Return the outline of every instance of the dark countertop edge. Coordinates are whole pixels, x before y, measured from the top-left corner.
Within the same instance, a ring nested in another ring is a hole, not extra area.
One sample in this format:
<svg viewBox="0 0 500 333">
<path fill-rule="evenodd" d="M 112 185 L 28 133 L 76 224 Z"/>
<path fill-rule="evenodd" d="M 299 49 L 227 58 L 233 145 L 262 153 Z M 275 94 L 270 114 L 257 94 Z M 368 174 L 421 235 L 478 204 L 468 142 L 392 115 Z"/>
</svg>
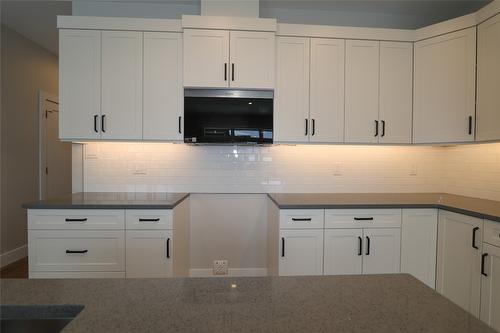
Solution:
<svg viewBox="0 0 500 333">
<path fill-rule="evenodd" d="M 169 204 L 160 204 L 156 203 L 152 204 L 142 203 L 137 204 L 131 203 L 120 203 L 112 204 L 108 203 L 102 204 L 95 203 L 89 204 L 57 203 L 57 202 L 52 203 L 50 202 L 41 202 L 37 201 L 23 204 L 21 208 L 30 209 L 173 209 L 191 195 L 188 193 L 184 193 L 183 196 L 173 203 Z"/>
<path fill-rule="evenodd" d="M 316 204 L 318 205 L 310 204 L 305 204 L 281 205 L 272 197 L 272 193 L 270 193 L 266 196 L 280 209 L 350 209 L 354 208 L 369 209 L 374 209 L 401 208 L 401 209 L 405 208 L 409 209 L 414 208 L 430 208 L 441 209 L 474 217 L 500 222 L 500 216 L 494 216 L 478 212 L 441 204 L 401 204 Z"/>
</svg>

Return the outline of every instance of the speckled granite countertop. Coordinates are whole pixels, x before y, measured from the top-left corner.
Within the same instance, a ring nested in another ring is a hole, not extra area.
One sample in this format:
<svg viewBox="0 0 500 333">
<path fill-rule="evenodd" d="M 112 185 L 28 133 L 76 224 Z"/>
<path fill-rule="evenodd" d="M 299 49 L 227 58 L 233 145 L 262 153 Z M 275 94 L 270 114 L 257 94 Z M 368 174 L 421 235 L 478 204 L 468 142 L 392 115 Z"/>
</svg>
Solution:
<svg viewBox="0 0 500 333">
<path fill-rule="evenodd" d="M 268 195 L 273 202 L 281 209 L 305 209 L 350 208 L 438 208 L 500 222 L 500 202 L 456 195 L 441 193 L 329 193 L 319 193 L 315 194 L 307 193 L 274 193 Z"/>
<path fill-rule="evenodd" d="M 387 275 L 288 277 L 220 278 L 150 279 L 24 280 L 2 280 L 1 304 L 80 304 L 85 306 L 82 312 L 65 328 L 64 332 L 284 332 L 452 332 L 494 332 L 489 327 L 408 274 Z"/>
<path fill-rule="evenodd" d="M 128 209 L 171 209 L 188 197 L 190 193 L 157 193 L 135 192 L 85 192 L 81 193 L 75 193 L 66 197 L 48 200 L 42 200 L 24 204 L 23 207 L 30 209 Z"/>
</svg>

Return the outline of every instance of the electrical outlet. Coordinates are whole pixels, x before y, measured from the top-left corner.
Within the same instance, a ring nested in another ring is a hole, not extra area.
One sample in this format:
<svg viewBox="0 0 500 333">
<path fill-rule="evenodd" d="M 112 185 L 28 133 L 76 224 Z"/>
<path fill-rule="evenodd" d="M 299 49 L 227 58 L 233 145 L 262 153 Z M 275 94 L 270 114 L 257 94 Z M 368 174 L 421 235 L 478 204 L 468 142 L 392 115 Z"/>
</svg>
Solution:
<svg viewBox="0 0 500 333">
<path fill-rule="evenodd" d="M 410 167 L 409 175 L 412 176 L 417 176 L 417 165 L 416 163 L 412 163 Z"/>
<path fill-rule="evenodd" d="M 228 273 L 228 261 L 226 260 L 214 260 L 213 263 L 213 275 L 227 275 Z"/>
<path fill-rule="evenodd" d="M 342 163 L 340 162 L 335 162 L 333 165 L 333 175 L 336 176 L 342 176 Z"/>
</svg>

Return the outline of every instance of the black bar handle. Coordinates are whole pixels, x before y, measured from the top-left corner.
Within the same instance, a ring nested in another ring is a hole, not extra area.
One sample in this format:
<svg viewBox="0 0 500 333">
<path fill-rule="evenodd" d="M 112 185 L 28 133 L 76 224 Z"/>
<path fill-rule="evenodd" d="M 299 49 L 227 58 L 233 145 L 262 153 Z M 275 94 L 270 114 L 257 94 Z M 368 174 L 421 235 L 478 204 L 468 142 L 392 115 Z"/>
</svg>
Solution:
<svg viewBox="0 0 500 333">
<path fill-rule="evenodd" d="M 292 221 L 312 221 L 312 218 L 292 218 Z"/>
<path fill-rule="evenodd" d="M 139 222 L 156 222 L 160 221 L 160 218 L 139 218 Z"/>
<path fill-rule="evenodd" d="M 362 254 L 362 237 L 358 236 L 358 256 L 361 256 Z"/>
<path fill-rule="evenodd" d="M 65 222 L 83 222 L 87 221 L 87 218 L 65 218 Z"/>
<path fill-rule="evenodd" d="M 94 130 L 97 134 L 98 133 L 97 124 L 98 115 L 94 115 Z"/>
<path fill-rule="evenodd" d="M 377 120 L 375 120 L 375 135 L 373 136 L 377 137 L 379 134 L 379 121 Z"/>
<path fill-rule="evenodd" d="M 181 126 L 182 116 L 179 116 L 178 119 L 178 133 L 180 134 L 182 133 Z"/>
<path fill-rule="evenodd" d="M 105 119 L 106 115 L 102 115 L 101 118 L 101 128 L 102 132 L 106 132 L 105 127 Z"/>
<path fill-rule="evenodd" d="M 231 76 L 232 76 L 231 80 L 234 81 L 235 79 L 235 67 L 233 62 L 231 65 L 232 66 L 231 71 Z"/>
<path fill-rule="evenodd" d="M 314 136 L 315 134 L 315 119 L 312 119 L 312 131 L 311 135 Z"/>
<path fill-rule="evenodd" d="M 488 253 L 484 253 L 483 255 L 482 253 L 481 262 L 481 274 L 486 277 L 488 277 L 488 273 L 487 275 L 484 270 L 485 268 L 485 259 L 488 255 Z"/>
<path fill-rule="evenodd" d="M 167 238 L 166 243 L 166 255 L 167 259 L 170 259 L 170 238 Z"/>
<path fill-rule="evenodd" d="M 381 137 L 384 137 L 385 135 L 385 120 L 383 120 L 381 121 L 382 125 L 382 132 Z"/>
<path fill-rule="evenodd" d="M 88 250 L 87 249 L 81 250 L 71 250 L 67 249 L 66 252 L 66 254 L 84 254 L 88 252 Z"/>
<path fill-rule="evenodd" d="M 224 63 L 224 81 L 227 81 L 227 63 Z"/>
<path fill-rule="evenodd" d="M 285 239 L 286 238 L 282 237 L 282 252 L 281 257 L 285 257 Z"/>
<path fill-rule="evenodd" d="M 305 122 L 305 136 L 309 135 L 308 134 L 308 120 L 306 117 Z"/>
<path fill-rule="evenodd" d="M 375 219 L 372 217 L 354 217 L 354 220 L 357 221 L 371 221 Z"/>
<path fill-rule="evenodd" d="M 479 227 L 474 227 L 472 231 L 472 247 L 475 249 L 479 249 L 476 245 L 476 231 L 479 230 Z"/>
<path fill-rule="evenodd" d="M 366 255 L 370 255 L 370 239 L 367 235 L 366 237 L 367 241 L 367 246 Z"/>
<path fill-rule="evenodd" d="M 468 121 L 468 134 L 471 135 L 472 135 L 472 116 L 469 116 Z"/>
</svg>

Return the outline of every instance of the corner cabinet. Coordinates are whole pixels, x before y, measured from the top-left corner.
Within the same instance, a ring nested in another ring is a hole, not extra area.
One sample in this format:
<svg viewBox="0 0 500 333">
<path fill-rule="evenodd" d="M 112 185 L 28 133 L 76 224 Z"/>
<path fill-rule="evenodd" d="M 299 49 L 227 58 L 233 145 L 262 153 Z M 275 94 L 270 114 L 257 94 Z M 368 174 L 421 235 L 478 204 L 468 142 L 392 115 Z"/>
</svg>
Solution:
<svg viewBox="0 0 500 333">
<path fill-rule="evenodd" d="M 414 143 L 434 143 L 469 142 L 474 141 L 475 105 L 476 51 L 476 28 L 472 27 L 414 43 L 414 96 L 413 135 Z"/>
</svg>

